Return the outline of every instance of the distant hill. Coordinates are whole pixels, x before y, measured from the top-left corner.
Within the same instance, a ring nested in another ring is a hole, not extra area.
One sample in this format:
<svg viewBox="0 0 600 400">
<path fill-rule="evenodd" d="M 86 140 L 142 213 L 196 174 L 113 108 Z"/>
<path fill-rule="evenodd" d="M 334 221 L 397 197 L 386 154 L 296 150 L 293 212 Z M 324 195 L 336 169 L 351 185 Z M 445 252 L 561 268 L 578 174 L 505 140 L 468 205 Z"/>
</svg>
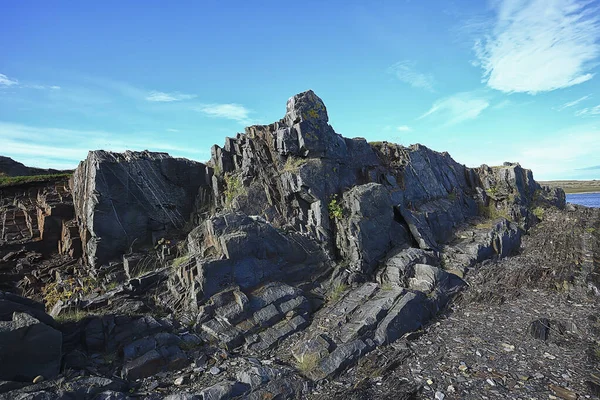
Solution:
<svg viewBox="0 0 600 400">
<path fill-rule="evenodd" d="M 45 169 L 29 167 L 8 157 L 0 156 L 0 176 L 6 176 L 10 177 L 25 176 L 52 175 L 68 173 L 72 172 L 72 170 L 67 170 Z"/>
<path fill-rule="evenodd" d="M 600 180 L 591 180 L 587 181 L 579 180 L 561 180 L 557 181 L 538 181 L 542 185 L 553 187 L 559 187 L 563 189 L 567 193 L 575 193 L 596 192 L 600 192 Z"/>
</svg>

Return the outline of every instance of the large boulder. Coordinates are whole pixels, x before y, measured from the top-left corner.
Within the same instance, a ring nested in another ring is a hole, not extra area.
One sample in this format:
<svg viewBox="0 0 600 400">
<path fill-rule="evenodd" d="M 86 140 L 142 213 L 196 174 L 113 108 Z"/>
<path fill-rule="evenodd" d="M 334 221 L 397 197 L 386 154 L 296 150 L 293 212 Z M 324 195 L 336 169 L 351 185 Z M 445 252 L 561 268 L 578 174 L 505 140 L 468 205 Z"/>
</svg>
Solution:
<svg viewBox="0 0 600 400">
<path fill-rule="evenodd" d="M 330 203 L 330 212 L 336 221 L 337 229 L 336 243 L 342 257 L 347 260 L 351 271 L 369 275 L 377 263 L 393 246 L 394 236 L 402 236 L 395 234 L 394 227 L 398 231 L 402 229 L 394 220 L 394 214 L 392 202 L 389 192 L 382 184 L 370 183 L 364 185 L 356 186 L 344 194 L 340 204 L 334 198 Z"/>
<path fill-rule="evenodd" d="M 31 381 L 36 377 L 40 375 L 47 379 L 55 377 L 60 371 L 62 352 L 62 333 L 24 312 L 15 312 L 12 317 L 12 321 L 0 321 L 0 380 L 19 381 Z"/>
<path fill-rule="evenodd" d="M 193 210 L 194 202 L 200 186 L 208 186 L 208 172 L 204 164 L 188 160 L 172 158 L 167 153 L 135 152 L 115 153 L 103 151 L 91 151 L 85 161 L 81 162 L 73 176 L 73 189 L 76 213 L 79 223 L 81 236 L 87 263 L 92 266 L 101 265 L 133 249 L 154 244 L 161 238 L 168 238 L 178 234 L 188 221 Z"/>
</svg>

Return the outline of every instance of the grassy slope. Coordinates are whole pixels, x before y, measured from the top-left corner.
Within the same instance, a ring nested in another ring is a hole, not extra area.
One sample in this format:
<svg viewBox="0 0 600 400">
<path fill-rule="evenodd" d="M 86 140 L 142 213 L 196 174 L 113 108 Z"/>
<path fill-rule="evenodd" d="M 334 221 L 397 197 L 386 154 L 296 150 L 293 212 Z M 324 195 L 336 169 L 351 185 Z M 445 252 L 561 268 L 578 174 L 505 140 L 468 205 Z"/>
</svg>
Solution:
<svg viewBox="0 0 600 400">
<path fill-rule="evenodd" d="M 571 180 L 565 180 L 563 181 L 540 181 L 539 184 L 554 187 L 559 187 L 563 188 L 566 193 L 575 193 L 596 192 L 600 192 L 600 180 L 585 181 Z"/>
<path fill-rule="evenodd" d="M 64 179 L 70 177 L 71 173 L 63 173 L 61 174 L 38 175 L 30 176 L 18 176 L 14 177 L 2 176 L 0 174 L 0 188 L 4 187 L 17 186 L 31 183 L 35 182 L 39 182 L 54 181 Z"/>
</svg>

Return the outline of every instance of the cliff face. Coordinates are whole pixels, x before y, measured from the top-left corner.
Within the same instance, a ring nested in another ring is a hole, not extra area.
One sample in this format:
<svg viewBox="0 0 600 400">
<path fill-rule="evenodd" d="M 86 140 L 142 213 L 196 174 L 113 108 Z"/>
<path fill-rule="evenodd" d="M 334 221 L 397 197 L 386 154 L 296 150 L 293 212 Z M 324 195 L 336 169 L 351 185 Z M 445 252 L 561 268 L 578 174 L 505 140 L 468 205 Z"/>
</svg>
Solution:
<svg viewBox="0 0 600 400">
<path fill-rule="evenodd" d="M 47 266 L 58 278 L 42 282 L 43 299 L 50 314 L 60 319 L 74 310 L 105 315 L 87 317 L 64 332 L 69 365 L 80 363 L 79 353 L 118 353 L 118 360 L 102 367 L 106 377 L 118 374 L 128 380 L 141 379 L 148 388 L 155 374 L 185 368 L 216 367 L 203 375 L 200 398 L 269 397 L 304 398 L 314 383 L 334 378 L 370 354 L 427 325 L 466 285 L 464 280 L 477 266 L 519 254 L 523 235 L 540 221 L 545 210 L 565 208 L 565 193 L 536 184 L 531 172 L 511 163 L 494 167 L 466 168 L 447 155 L 417 144 L 407 147 L 385 142 L 369 143 L 362 138 L 346 139 L 332 129 L 325 105 L 311 90 L 290 98 L 283 119 L 266 126 L 253 126 L 213 148 L 207 165 L 156 153 L 92 151 L 76 170 L 70 183 L 73 199 L 65 195 L 61 209 L 54 193 L 45 189 L 28 196 L 33 205 L 13 207 L 17 194 L 1 204 L 4 220 L 18 221 L 18 233 L 9 238 L 11 247 L 30 239 L 44 226 L 42 241 L 57 244 L 64 258 Z M 226 379 L 218 374 L 224 359 L 232 362 Z M 20 253 L 6 256 L 15 268 L 23 264 Z M 14 276 L 17 288 L 26 278 Z M 30 223 L 35 209 L 37 225 Z M 80 254 L 86 265 L 75 262 Z M 266 361 L 276 357 L 278 365 Z"/>
</svg>

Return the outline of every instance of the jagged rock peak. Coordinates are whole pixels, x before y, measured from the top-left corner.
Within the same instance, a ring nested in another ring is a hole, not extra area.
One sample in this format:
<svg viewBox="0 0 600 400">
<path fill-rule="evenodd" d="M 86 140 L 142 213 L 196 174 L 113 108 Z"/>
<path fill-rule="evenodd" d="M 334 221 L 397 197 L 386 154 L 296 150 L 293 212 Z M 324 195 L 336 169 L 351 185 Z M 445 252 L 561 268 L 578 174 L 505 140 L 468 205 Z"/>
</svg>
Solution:
<svg viewBox="0 0 600 400">
<path fill-rule="evenodd" d="M 290 98 L 287 102 L 285 119 L 286 123 L 290 127 L 297 123 L 305 121 L 317 124 L 328 124 L 328 116 L 326 108 L 323 102 L 312 90 L 308 90 L 308 91 L 300 93 Z"/>
</svg>

